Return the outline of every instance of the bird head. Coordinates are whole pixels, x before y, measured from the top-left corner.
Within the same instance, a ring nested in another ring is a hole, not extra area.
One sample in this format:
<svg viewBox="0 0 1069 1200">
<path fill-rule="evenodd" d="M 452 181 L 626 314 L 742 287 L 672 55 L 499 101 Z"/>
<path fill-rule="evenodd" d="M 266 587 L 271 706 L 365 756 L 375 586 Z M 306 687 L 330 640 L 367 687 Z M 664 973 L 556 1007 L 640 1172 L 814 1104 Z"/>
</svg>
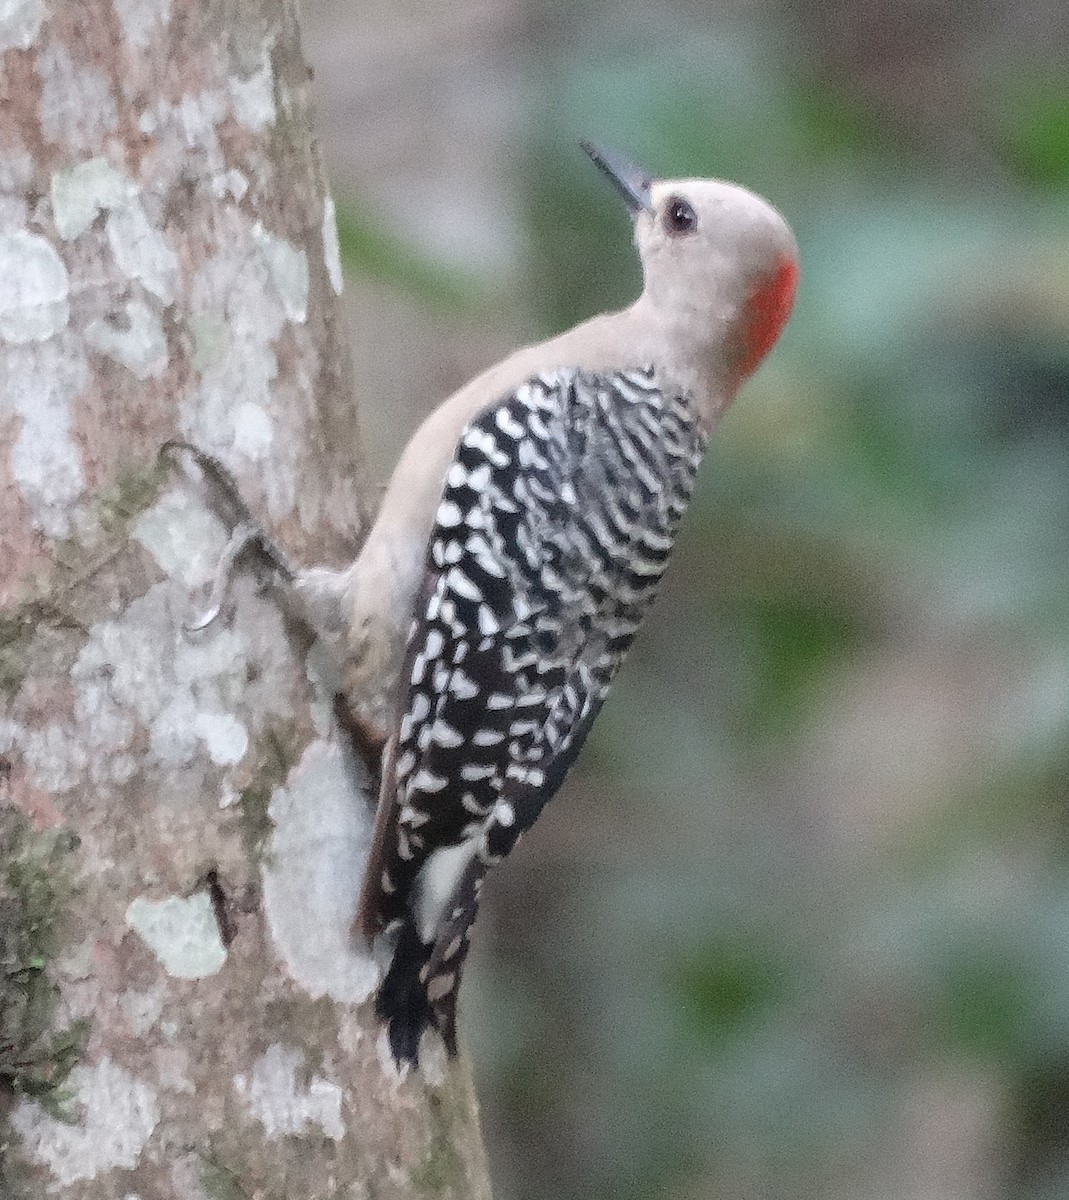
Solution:
<svg viewBox="0 0 1069 1200">
<path fill-rule="evenodd" d="M 703 359 L 717 359 L 708 365 L 725 384 L 736 386 L 751 374 L 774 345 L 791 312 L 798 278 L 798 250 L 793 234 L 781 214 L 762 198 L 740 186 L 717 180 L 655 180 L 617 155 L 583 143 L 583 147 L 616 186 L 631 210 L 644 274 L 644 292 L 640 301 L 685 351 Z"/>
</svg>

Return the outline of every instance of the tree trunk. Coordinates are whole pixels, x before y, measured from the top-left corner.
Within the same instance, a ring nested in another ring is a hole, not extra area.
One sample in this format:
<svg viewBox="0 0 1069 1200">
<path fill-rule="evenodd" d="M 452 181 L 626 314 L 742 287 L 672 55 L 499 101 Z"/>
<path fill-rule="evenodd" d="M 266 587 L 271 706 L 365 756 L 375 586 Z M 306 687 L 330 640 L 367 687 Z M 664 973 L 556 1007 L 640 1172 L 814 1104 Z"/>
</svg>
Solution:
<svg viewBox="0 0 1069 1200">
<path fill-rule="evenodd" d="M 310 131 L 308 77 L 289 0 L 8 0 L 0 3 L 0 1098 L 0 1196 L 159 1200 L 486 1196 L 489 1192 L 468 1068 L 436 1060 L 401 1081 L 393 1071 L 368 1003 L 377 967 L 348 934 L 371 821 L 364 776 L 333 724 L 322 651 L 301 646 L 273 602 L 240 576 L 228 614 L 198 635 L 182 631 L 229 533 L 187 479 L 156 464 L 162 441 L 188 439 L 226 462 L 252 507 L 298 562 L 345 562 L 363 528 L 355 418 L 339 302 L 341 280 L 333 218 Z"/>
</svg>

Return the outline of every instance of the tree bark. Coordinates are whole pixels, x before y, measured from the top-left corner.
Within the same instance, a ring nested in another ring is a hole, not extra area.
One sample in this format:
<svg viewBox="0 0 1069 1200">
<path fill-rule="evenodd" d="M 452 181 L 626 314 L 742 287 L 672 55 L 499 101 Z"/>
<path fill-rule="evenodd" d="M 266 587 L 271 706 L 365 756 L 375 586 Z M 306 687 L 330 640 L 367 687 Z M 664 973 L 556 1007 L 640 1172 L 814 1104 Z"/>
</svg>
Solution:
<svg viewBox="0 0 1069 1200">
<path fill-rule="evenodd" d="M 348 933 L 372 820 L 364 776 L 332 722 L 330 669 L 319 646 L 307 649 L 251 578 L 239 577 L 227 616 L 197 635 L 182 629 L 229 533 L 186 478 L 157 464 L 164 440 L 185 438 L 222 459 L 270 530 L 299 563 L 345 562 L 363 528 L 354 404 L 338 299 L 341 277 L 333 214 L 312 140 L 307 77 L 290 0 L 8 0 L 0 5 L 0 1165 L 0 1196 L 111 1200 L 262 1200 L 490 1195 L 468 1069 L 431 1056 L 421 1072 L 398 1079 L 368 1005 L 378 969 Z"/>
</svg>

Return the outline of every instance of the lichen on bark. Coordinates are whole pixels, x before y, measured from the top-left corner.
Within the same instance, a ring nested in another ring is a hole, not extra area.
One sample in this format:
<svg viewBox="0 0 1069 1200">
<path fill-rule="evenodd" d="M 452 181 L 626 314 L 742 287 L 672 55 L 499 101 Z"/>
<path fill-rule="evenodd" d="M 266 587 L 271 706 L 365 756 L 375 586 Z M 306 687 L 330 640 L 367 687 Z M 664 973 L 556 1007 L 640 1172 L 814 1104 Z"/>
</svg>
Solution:
<svg viewBox="0 0 1069 1200">
<path fill-rule="evenodd" d="M 87 1029 L 86 1020 L 64 1023 L 57 1015 L 60 992 L 49 971 L 61 939 L 59 930 L 73 887 L 71 855 L 78 841 L 69 828 L 35 832 L 26 818 L 10 807 L 0 807 L 0 1080 L 0 1109 L 8 1108 L 15 1097 L 30 1096 L 57 1119 L 73 1119 L 64 1085 L 78 1059 Z M 7 760 L 0 756 L 0 790 Z"/>
</svg>

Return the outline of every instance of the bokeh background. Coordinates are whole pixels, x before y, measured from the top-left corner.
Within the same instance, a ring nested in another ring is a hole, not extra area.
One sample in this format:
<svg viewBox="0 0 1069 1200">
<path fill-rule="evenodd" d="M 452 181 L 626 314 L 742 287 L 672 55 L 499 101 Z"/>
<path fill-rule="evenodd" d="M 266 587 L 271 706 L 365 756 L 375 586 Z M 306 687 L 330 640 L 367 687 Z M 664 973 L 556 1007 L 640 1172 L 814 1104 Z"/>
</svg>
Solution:
<svg viewBox="0 0 1069 1200">
<path fill-rule="evenodd" d="M 324 154 L 337 197 L 364 430 L 373 476 L 383 481 L 409 432 L 441 397 L 506 351 L 633 296 L 640 280 L 624 211 L 575 146 L 580 135 L 622 148 L 659 175 L 724 175 L 766 193 L 792 221 L 802 247 L 803 277 L 795 315 L 780 345 L 721 425 L 658 607 L 564 791 L 489 888 L 463 1011 L 501 1200 L 878 1200 L 1056 1200 L 1069 1194 L 1069 7 L 1061 0 L 823 1 L 455 0 L 451 2 L 304 0 L 305 48 L 314 67 Z"/>
</svg>

